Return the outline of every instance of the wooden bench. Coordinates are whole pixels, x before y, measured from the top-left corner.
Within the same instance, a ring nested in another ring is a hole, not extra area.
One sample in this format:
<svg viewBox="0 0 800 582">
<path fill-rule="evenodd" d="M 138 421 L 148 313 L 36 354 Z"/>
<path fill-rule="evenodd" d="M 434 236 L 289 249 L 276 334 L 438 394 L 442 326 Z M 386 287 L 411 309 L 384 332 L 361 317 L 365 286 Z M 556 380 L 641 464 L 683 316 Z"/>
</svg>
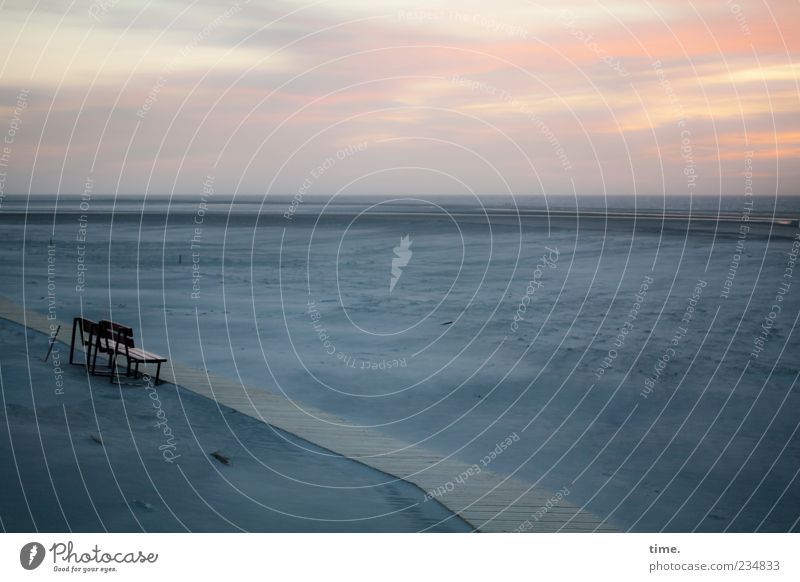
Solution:
<svg viewBox="0 0 800 582">
<path fill-rule="evenodd" d="M 140 364 L 156 363 L 157 367 L 155 378 L 155 385 L 159 384 L 161 364 L 168 361 L 165 357 L 135 347 L 132 328 L 107 320 L 99 321 L 96 345 L 94 355 L 94 362 L 99 351 L 109 354 L 111 371 L 110 381 L 113 382 L 117 355 L 125 356 L 127 362 L 126 371 L 126 376 L 130 376 L 132 364 L 134 367 L 134 378 L 138 377 Z M 94 371 L 94 363 L 91 371 Z"/>
</svg>

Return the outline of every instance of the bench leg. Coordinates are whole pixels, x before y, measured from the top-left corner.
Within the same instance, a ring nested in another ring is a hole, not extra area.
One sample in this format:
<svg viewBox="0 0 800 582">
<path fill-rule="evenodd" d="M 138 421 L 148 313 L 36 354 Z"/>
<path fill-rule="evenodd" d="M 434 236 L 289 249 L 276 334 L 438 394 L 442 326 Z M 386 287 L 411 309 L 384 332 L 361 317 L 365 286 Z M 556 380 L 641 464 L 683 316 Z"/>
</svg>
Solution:
<svg viewBox="0 0 800 582">
<path fill-rule="evenodd" d="M 84 353 L 84 365 L 87 370 L 91 370 L 91 364 L 93 345 L 91 338 L 89 342 L 86 346 Z"/>
<path fill-rule="evenodd" d="M 158 362 L 157 367 L 157 369 L 155 381 L 155 385 L 159 385 L 160 370 L 161 366 L 161 362 Z"/>
<path fill-rule="evenodd" d="M 139 377 L 139 362 L 137 361 L 135 365 L 134 379 Z"/>
<path fill-rule="evenodd" d="M 116 352 L 113 352 L 110 356 L 110 383 L 113 383 L 116 369 Z"/>
<path fill-rule="evenodd" d="M 92 375 L 94 375 L 96 371 L 96 366 L 97 354 L 99 350 L 97 346 L 95 346 L 94 354 L 92 360 L 91 367 L 90 365 L 91 370 L 90 370 Z"/>
<path fill-rule="evenodd" d="M 69 363 L 72 365 L 74 362 L 73 355 L 74 357 L 74 351 L 75 337 L 77 324 L 77 320 L 73 319 L 72 337 L 71 335 L 70 352 Z"/>
<path fill-rule="evenodd" d="M 131 363 L 130 359 L 128 359 L 127 364 L 126 373 L 126 377 L 129 377 L 131 372 Z"/>
</svg>

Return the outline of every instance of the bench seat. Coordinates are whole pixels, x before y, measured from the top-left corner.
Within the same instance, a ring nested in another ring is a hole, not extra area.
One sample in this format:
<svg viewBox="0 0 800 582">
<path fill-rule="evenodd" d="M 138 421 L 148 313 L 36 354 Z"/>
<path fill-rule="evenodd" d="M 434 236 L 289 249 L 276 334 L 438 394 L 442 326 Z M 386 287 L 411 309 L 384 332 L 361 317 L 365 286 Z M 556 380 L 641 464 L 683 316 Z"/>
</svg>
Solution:
<svg viewBox="0 0 800 582">
<path fill-rule="evenodd" d="M 139 373 L 139 364 L 156 363 L 157 365 L 157 369 L 155 377 L 155 385 L 159 385 L 160 369 L 162 363 L 169 361 L 165 357 L 133 347 L 127 347 L 127 349 L 120 352 L 121 354 L 126 356 L 128 361 L 128 374 L 130 374 L 131 363 L 134 363 L 134 377 L 138 377 Z"/>
<path fill-rule="evenodd" d="M 107 320 L 103 320 L 98 325 L 98 335 L 95 353 L 100 352 L 108 353 L 110 357 L 111 377 L 109 381 L 113 382 L 115 366 L 117 356 L 125 356 L 127 363 L 126 376 L 130 376 L 132 363 L 135 367 L 134 378 L 139 376 L 139 365 L 151 363 L 158 364 L 155 376 L 155 385 L 159 384 L 161 364 L 169 360 L 164 357 L 135 347 L 132 328 Z"/>
<path fill-rule="evenodd" d="M 144 363 L 162 363 L 167 361 L 167 358 L 159 355 L 136 348 L 129 348 L 127 350 L 127 357 L 135 362 Z M 126 353 L 123 349 L 120 353 Z"/>
</svg>

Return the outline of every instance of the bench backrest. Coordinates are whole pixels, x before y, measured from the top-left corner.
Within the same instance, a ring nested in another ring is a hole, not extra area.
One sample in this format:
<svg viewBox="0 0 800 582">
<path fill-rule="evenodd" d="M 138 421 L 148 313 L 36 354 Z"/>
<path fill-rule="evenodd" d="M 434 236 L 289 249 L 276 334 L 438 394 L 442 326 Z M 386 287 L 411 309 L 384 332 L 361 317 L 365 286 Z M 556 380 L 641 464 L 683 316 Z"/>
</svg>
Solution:
<svg viewBox="0 0 800 582">
<path fill-rule="evenodd" d="M 104 349 L 108 347 L 107 343 L 109 340 L 115 342 L 120 347 L 134 347 L 133 328 L 107 320 L 101 320 L 97 326 L 98 340 Z"/>
<path fill-rule="evenodd" d="M 74 322 L 77 326 L 81 341 L 85 344 L 87 343 L 91 343 L 93 336 L 97 335 L 98 331 L 98 324 L 86 318 L 76 317 Z"/>
</svg>

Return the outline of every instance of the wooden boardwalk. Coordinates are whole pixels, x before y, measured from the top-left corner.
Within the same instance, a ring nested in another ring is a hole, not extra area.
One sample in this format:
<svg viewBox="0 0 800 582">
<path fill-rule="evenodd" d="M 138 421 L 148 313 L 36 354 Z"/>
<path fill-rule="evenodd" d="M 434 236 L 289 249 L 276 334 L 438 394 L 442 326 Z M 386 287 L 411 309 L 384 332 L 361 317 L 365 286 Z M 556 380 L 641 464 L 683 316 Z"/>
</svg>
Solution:
<svg viewBox="0 0 800 582">
<path fill-rule="evenodd" d="M 554 532 L 617 531 L 599 517 L 555 496 L 553 492 L 537 487 L 532 487 L 515 479 L 502 477 L 480 466 L 480 471 L 470 470 L 470 466 L 457 460 L 444 458 L 435 452 L 407 444 L 373 429 L 347 427 L 347 422 L 330 414 L 304 406 L 302 410 L 283 397 L 170 361 L 162 368 L 162 380 L 175 384 L 299 437 L 335 453 L 416 485 L 421 489 L 420 502 L 424 504 L 425 493 L 465 520 L 477 530 L 483 532 Z M 49 335 L 51 322 L 42 314 L 25 310 L 19 305 L 0 298 L 0 317 Z M 62 329 L 59 340 L 68 344 L 72 325 L 61 323 Z"/>
</svg>

